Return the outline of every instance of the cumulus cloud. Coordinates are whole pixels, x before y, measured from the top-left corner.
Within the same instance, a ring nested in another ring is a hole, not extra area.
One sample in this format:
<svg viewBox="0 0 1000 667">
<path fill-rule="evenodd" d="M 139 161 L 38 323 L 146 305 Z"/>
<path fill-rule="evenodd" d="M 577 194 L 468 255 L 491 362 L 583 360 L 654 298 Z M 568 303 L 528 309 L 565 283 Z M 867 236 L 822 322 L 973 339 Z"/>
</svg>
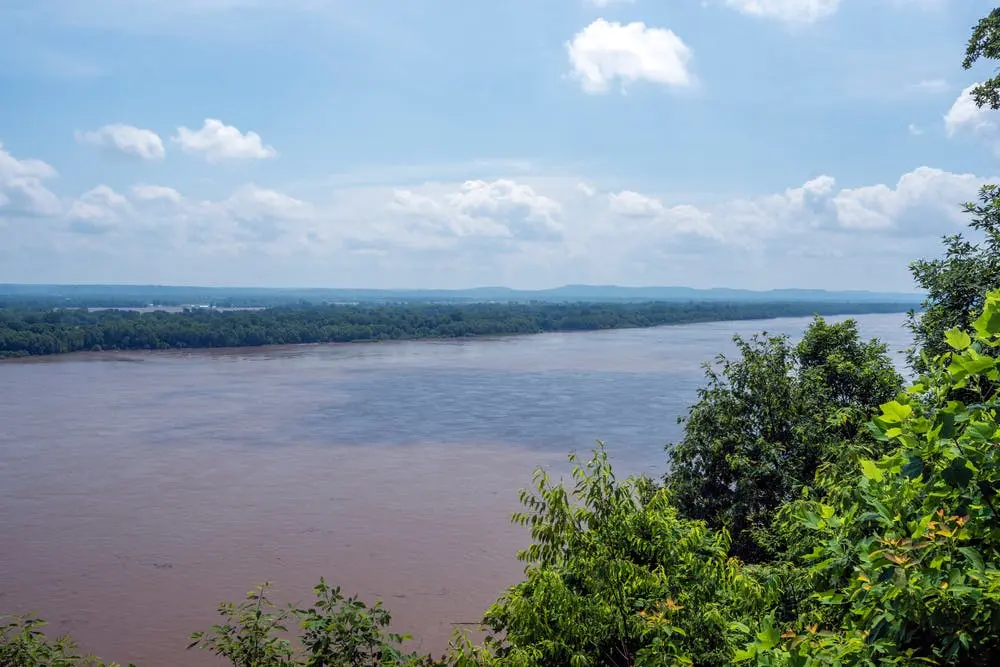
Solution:
<svg viewBox="0 0 1000 667">
<path fill-rule="evenodd" d="M 84 193 L 72 203 L 67 214 L 70 224 L 70 229 L 77 232 L 88 234 L 103 234 L 115 230 L 130 212 L 131 208 L 128 200 L 109 186 L 101 184 Z"/>
<path fill-rule="evenodd" d="M 962 224 L 965 220 L 960 203 L 973 199 L 977 190 L 988 181 L 971 174 L 958 174 L 923 166 L 903 175 L 893 187 L 883 184 L 841 190 L 833 199 L 839 225 L 847 229 L 872 230 L 893 230 L 907 234 L 936 234 Z"/>
<path fill-rule="evenodd" d="M 217 202 L 202 202 L 187 215 L 192 221 L 190 227 L 195 238 L 223 245 L 229 240 L 244 243 L 270 243 L 291 238 L 301 239 L 308 231 L 308 225 L 314 218 L 315 211 L 312 205 L 284 193 L 252 184 L 248 184 L 237 189 L 227 198 Z"/>
<path fill-rule="evenodd" d="M 906 261 L 937 252 L 940 235 L 962 230 L 967 221 L 959 203 L 973 198 L 987 178 L 921 166 L 890 182 L 844 187 L 826 173 L 784 190 L 752 197 L 700 196 L 697 204 L 668 191 L 603 187 L 600 179 L 590 176 L 584 189 L 579 176 L 538 175 L 390 186 L 354 186 L 327 190 L 315 201 L 251 183 L 210 201 L 186 196 L 166 185 L 138 184 L 122 192 L 101 184 L 76 198 L 49 224 L 32 225 L 31 235 L 10 235 L 23 225 L 5 227 L 8 250 L 17 250 L 18 237 L 35 244 L 48 237 L 63 252 L 74 252 L 74 267 L 99 251 L 105 262 L 129 259 L 137 281 L 145 263 L 158 267 L 157 279 L 176 280 L 179 265 L 196 272 L 187 280 L 225 279 L 230 282 L 260 282 L 262 269 L 281 280 L 314 284 L 339 279 L 365 282 L 467 284 L 482 281 L 495 283 L 618 282 L 738 284 L 748 276 L 778 284 L 865 285 L 870 273 L 907 282 Z M 17 174 L 55 174 L 45 163 L 21 160 Z M 0 172 L 11 174 L 10 158 L 0 153 Z"/>
<path fill-rule="evenodd" d="M 559 218 L 563 208 L 555 200 L 537 193 L 529 186 L 505 178 L 489 182 L 481 180 L 466 181 L 456 193 L 450 194 L 447 201 L 459 212 L 473 219 L 484 220 L 503 225 L 514 237 L 532 240 L 558 238 L 563 231 Z"/>
<path fill-rule="evenodd" d="M 8 152 L 0 141 L 0 218 L 8 217 L 56 215 L 62 207 L 57 196 L 44 186 L 43 181 L 54 179 L 57 175 L 56 170 L 45 162 L 34 159 L 18 159 Z"/>
<path fill-rule="evenodd" d="M 840 0 L 725 0 L 726 5 L 742 13 L 760 18 L 777 20 L 789 24 L 810 24 L 832 16 L 839 8 Z"/>
<path fill-rule="evenodd" d="M 264 144 L 260 135 L 252 131 L 242 132 L 236 127 L 227 125 L 217 119 L 207 118 L 200 129 L 195 130 L 183 126 L 178 128 L 177 134 L 171 139 L 186 153 L 202 156 L 207 162 L 220 162 L 230 160 L 261 159 L 274 158 L 278 153 L 272 146 Z"/>
<path fill-rule="evenodd" d="M 572 70 L 570 75 L 578 81 L 585 92 L 595 94 L 607 92 L 616 79 L 624 86 L 642 80 L 668 86 L 681 87 L 693 85 L 694 78 L 689 68 L 693 52 L 673 31 L 663 28 L 647 27 L 642 21 L 625 24 L 607 21 L 602 18 L 596 20 L 578 33 L 566 45 Z"/>
<path fill-rule="evenodd" d="M 627 216 L 652 216 L 664 214 L 665 209 L 661 201 L 654 197 L 650 197 L 634 191 L 623 191 L 618 193 L 613 193 L 608 196 L 610 209 L 616 213 Z"/>
<path fill-rule="evenodd" d="M 433 245 L 440 245 L 440 240 L 448 238 L 483 238 L 504 239 L 514 242 L 551 242 L 559 239 L 565 231 L 561 222 L 562 206 L 553 199 L 537 192 L 531 186 L 508 179 L 489 180 L 468 180 L 456 187 L 444 188 L 437 187 L 424 193 L 408 189 L 393 190 L 387 209 L 399 215 L 408 235 L 426 235 L 434 238 Z M 422 245 L 423 241 L 408 236 L 408 242 Z"/>
<path fill-rule="evenodd" d="M 165 186 L 141 184 L 137 184 L 132 188 L 133 196 L 140 201 L 152 201 L 161 200 L 173 203 L 180 203 L 183 199 L 182 195 L 175 189 Z"/>
<path fill-rule="evenodd" d="M 946 133 L 950 137 L 963 130 L 980 133 L 991 133 L 996 130 L 995 117 L 995 112 L 987 108 L 978 108 L 972 96 L 972 90 L 980 84 L 973 83 L 961 92 L 944 117 Z"/>
<path fill-rule="evenodd" d="M 77 141 L 94 145 L 106 150 L 114 151 L 127 155 L 145 160 L 162 160 L 165 156 L 165 150 L 163 142 L 158 134 L 150 130 L 123 124 L 108 124 L 96 130 L 76 133 Z"/>
</svg>

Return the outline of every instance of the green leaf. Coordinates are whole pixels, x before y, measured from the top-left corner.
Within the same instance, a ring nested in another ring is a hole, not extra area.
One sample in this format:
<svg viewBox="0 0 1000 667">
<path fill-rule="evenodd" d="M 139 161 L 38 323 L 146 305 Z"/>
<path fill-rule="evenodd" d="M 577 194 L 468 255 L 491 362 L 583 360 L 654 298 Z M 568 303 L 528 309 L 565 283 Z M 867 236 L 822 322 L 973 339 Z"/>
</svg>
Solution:
<svg viewBox="0 0 1000 667">
<path fill-rule="evenodd" d="M 970 561 L 977 571 L 981 573 L 985 571 L 984 563 L 981 556 L 978 551 L 970 547 L 962 547 L 958 550 Z"/>
<path fill-rule="evenodd" d="M 876 482 L 881 482 L 884 478 L 884 474 L 877 466 L 874 461 L 868 459 L 864 459 L 860 461 L 862 472 L 865 477 Z"/>
<path fill-rule="evenodd" d="M 954 435 L 955 416 L 953 412 L 939 412 L 936 418 L 938 424 L 937 428 L 939 428 L 938 437 L 946 439 L 950 438 Z"/>
<path fill-rule="evenodd" d="M 988 303 L 982 314 L 974 323 L 974 327 L 982 336 L 986 337 L 1000 333 L 1000 309 L 998 309 L 992 304 Z"/>
<path fill-rule="evenodd" d="M 915 479 L 919 477 L 923 474 L 923 462 L 917 455 L 909 458 L 906 464 L 902 467 L 901 472 L 904 476 L 910 479 Z"/>
<path fill-rule="evenodd" d="M 996 366 L 996 361 L 990 357 L 981 357 L 973 359 L 962 358 L 956 359 L 956 363 L 960 364 L 969 375 L 978 375 L 992 369 Z"/>
<path fill-rule="evenodd" d="M 970 336 L 959 328 L 954 328 L 945 332 L 945 339 L 949 346 L 958 351 L 964 350 L 970 346 L 972 341 Z"/>
<path fill-rule="evenodd" d="M 952 486 L 960 488 L 966 486 L 972 478 L 973 474 L 972 470 L 967 465 L 965 458 L 960 457 L 953 460 L 949 466 L 942 473 L 942 477 Z"/>
<path fill-rule="evenodd" d="M 967 427 L 965 433 L 972 442 L 986 442 L 992 439 L 996 430 L 995 425 L 987 422 L 973 422 Z"/>
<path fill-rule="evenodd" d="M 897 401 L 892 401 L 881 405 L 882 412 L 881 419 L 887 423 L 900 423 L 912 415 L 912 408 L 908 405 L 901 404 Z"/>
</svg>

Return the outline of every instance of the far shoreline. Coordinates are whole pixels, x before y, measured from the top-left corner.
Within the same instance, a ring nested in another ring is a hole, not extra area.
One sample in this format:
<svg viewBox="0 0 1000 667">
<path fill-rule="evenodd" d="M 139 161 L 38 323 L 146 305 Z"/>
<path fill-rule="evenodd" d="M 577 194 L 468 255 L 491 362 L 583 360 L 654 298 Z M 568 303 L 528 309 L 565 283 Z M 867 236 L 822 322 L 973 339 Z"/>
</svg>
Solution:
<svg viewBox="0 0 1000 667">
<path fill-rule="evenodd" d="M 406 337 L 374 339 L 361 339 L 350 341 L 330 341 L 234 346 L 175 347 L 140 349 L 79 350 L 61 353 L 18 356 L 0 356 L 0 365 L 66 361 L 70 360 L 139 363 L 144 360 L 137 357 L 155 354 L 202 353 L 216 352 L 221 354 L 242 352 L 290 351 L 323 347 L 342 347 L 362 345 L 382 345 L 391 343 L 495 341 L 542 336 L 548 334 L 587 334 L 599 332 L 644 330 L 668 327 L 679 327 L 717 323 L 758 321 L 764 322 L 799 319 L 810 319 L 817 316 L 825 318 L 846 318 L 875 315 L 903 315 L 915 309 L 912 304 L 877 304 L 885 306 L 900 306 L 899 310 L 846 312 L 833 314 L 791 315 L 778 315 L 763 317 L 706 318 L 702 320 L 645 325 L 634 325 L 581 329 L 558 329 L 533 332 L 517 332 L 480 335 Z"/>
</svg>

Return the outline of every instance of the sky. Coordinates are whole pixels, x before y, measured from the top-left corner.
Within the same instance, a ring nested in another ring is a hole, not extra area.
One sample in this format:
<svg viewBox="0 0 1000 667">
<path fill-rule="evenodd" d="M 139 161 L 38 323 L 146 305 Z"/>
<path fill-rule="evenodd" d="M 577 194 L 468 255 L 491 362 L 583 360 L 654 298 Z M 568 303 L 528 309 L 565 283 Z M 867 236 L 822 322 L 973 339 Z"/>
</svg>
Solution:
<svg viewBox="0 0 1000 667">
<path fill-rule="evenodd" d="M 961 205 L 999 175 L 1000 131 L 995 112 L 978 110 L 968 98 L 969 86 L 994 74 L 994 63 L 960 67 L 971 28 L 995 3 L 967 0 L 4 0 L 0 2 L 0 282 L 431 288 L 501 285 L 529 289 L 575 283 L 709 287 L 914 290 L 907 263 L 940 254 L 940 237 L 966 228 Z"/>
</svg>

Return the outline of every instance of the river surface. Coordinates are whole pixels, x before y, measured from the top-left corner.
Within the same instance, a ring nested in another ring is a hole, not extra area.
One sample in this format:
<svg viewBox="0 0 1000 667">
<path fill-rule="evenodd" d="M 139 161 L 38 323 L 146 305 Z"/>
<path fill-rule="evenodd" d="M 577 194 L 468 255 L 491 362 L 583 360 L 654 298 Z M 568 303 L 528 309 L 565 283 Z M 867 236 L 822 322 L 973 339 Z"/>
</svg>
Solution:
<svg viewBox="0 0 1000 667">
<path fill-rule="evenodd" d="M 522 575 L 514 552 L 527 544 L 527 533 L 507 520 L 536 465 L 563 471 L 568 450 L 588 450 L 598 438 L 606 441 L 618 474 L 664 472 L 664 445 L 680 437 L 676 418 L 685 413 L 703 379 L 700 363 L 733 348 L 730 336 L 762 330 L 798 336 L 809 320 L 792 318 L 459 341 L 403 342 L 184 352 L 89 353 L 0 364 L 0 614 L 35 611 L 103 658 L 154 666 L 220 664 L 208 656 L 184 650 L 189 633 L 214 623 L 217 601 L 238 599 L 258 581 L 274 580 L 279 600 L 306 601 L 320 575 L 371 601 L 381 597 L 394 614 L 394 626 L 416 636 L 410 647 L 440 653 L 454 624 L 475 622 L 500 592 Z M 857 316 L 863 335 L 877 336 L 898 352 L 910 342 L 901 315 Z"/>
</svg>

